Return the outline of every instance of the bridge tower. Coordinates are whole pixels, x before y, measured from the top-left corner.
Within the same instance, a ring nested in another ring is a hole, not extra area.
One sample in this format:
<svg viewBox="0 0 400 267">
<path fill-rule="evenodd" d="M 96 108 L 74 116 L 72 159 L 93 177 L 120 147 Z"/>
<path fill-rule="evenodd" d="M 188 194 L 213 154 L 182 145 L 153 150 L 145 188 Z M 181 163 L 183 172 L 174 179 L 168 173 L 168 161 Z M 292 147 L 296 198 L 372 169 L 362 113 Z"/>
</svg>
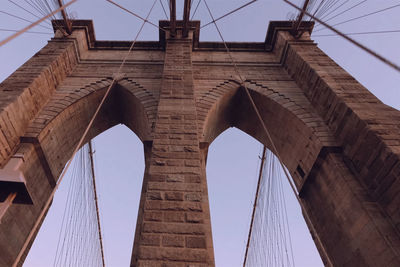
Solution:
<svg viewBox="0 0 400 267">
<path fill-rule="evenodd" d="M 96 41 L 92 22 L 87 20 L 73 20 L 69 37 L 58 35 L 0 85 L 0 172 L 18 176 L 23 182 L 1 182 L 1 197 L 4 202 L 10 192 L 18 192 L 12 204 L 3 211 L 0 226 L 0 266 L 11 266 L 20 252 L 59 176 L 84 132 L 108 87 L 112 86 L 109 96 L 87 135 L 87 141 L 117 124 L 125 124 L 140 138 L 144 146 L 146 165 L 132 256 L 131 266 L 214 266 L 214 259 L 205 169 L 209 144 L 228 127 L 238 127 L 270 148 L 274 145 L 293 179 L 313 231 L 315 242 L 326 266 L 400 266 L 400 112 L 384 104 L 319 49 L 310 38 L 313 24 L 304 22 L 298 26 L 303 33 L 300 37 L 292 35 L 292 21 L 271 21 L 264 43 L 226 43 L 244 81 L 240 80 L 222 42 L 199 42 L 200 22 L 186 20 L 161 21 L 160 39 L 156 42 L 137 42 L 128 57 L 120 76 L 113 77 L 130 46 L 130 42 Z M 247 88 L 271 135 L 273 144 L 265 133 L 246 94 Z M 29 250 L 29 245 L 23 252 L 20 265 Z"/>
</svg>

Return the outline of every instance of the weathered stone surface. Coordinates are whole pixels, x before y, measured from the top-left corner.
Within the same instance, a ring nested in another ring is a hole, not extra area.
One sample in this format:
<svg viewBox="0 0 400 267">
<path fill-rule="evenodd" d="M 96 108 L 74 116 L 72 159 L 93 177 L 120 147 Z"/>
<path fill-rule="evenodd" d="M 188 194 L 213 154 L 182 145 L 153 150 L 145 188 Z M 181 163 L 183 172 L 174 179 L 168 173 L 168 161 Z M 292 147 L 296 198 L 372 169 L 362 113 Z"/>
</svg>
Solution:
<svg viewBox="0 0 400 267">
<path fill-rule="evenodd" d="M 326 265 L 343 266 L 400 266 L 400 112 L 384 105 L 320 50 L 305 33 L 300 39 L 294 39 L 285 28 L 287 23 L 275 23 L 270 27 L 266 43 L 249 43 L 229 44 L 242 76 L 268 128 L 280 155 L 293 178 L 313 227 L 316 244 Z M 127 125 L 144 143 L 146 165 L 131 266 L 214 266 L 214 260 L 205 169 L 208 145 L 228 127 L 237 127 L 271 148 L 271 143 L 260 124 L 227 54 L 220 43 L 201 43 L 190 33 L 188 38 L 166 38 L 156 42 L 139 42 L 128 58 L 117 82 L 88 135 L 88 140 L 120 122 Z M 129 42 L 99 42 L 94 39 L 93 28 L 88 21 L 77 21 L 72 35 L 65 38 L 55 38 L 0 85 L 0 165 L 4 166 L 12 155 L 19 154 L 25 159 L 22 169 L 27 181 L 26 185 L 34 203 L 30 206 L 13 204 L 1 219 L 0 230 L 0 266 L 10 266 L 16 258 L 56 181 L 120 65 L 120 61 L 128 52 Z"/>
</svg>

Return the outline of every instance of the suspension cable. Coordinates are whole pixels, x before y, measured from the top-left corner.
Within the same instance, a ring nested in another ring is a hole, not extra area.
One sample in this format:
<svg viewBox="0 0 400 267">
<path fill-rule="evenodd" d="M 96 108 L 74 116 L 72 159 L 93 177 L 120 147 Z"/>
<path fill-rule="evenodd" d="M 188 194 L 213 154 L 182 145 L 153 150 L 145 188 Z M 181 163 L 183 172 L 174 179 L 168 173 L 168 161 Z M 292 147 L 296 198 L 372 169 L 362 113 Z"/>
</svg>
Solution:
<svg viewBox="0 0 400 267">
<path fill-rule="evenodd" d="M 367 2 L 367 0 L 364 0 L 354 5 L 339 13 L 323 21 L 326 23 L 331 20 L 339 16 L 344 14 L 345 13 L 346 13 L 351 10 Z M 322 25 L 317 25 L 316 28 L 321 26 Z"/>
<path fill-rule="evenodd" d="M 41 5 L 40 1 L 36 0 L 37 1 L 29 0 L 25 0 L 25 2 L 29 4 L 32 7 L 38 12 L 44 16 L 48 13 L 44 8 L 43 10 L 43 5 Z"/>
<path fill-rule="evenodd" d="M 75 156 L 79 149 L 82 145 L 87 135 L 99 113 L 112 88 L 116 85 L 116 79 L 120 76 L 122 69 L 139 36 L 143 29 L 157 1 L 158 0 L 154 0 L 153 4 L 148 13 L 146 18 L 143 22 L 128 52 L 125 56 L 117 72 L 114 76 L 113 80 L 107 89 L 97 108 L 84 132 L 76 146 L 70 158 L 62 172 L 56 184 L 43 207 L 39 216 L 29 234 L 14 263 L 11 267 L 16 267 L 32 238 L 44 216 L 52 201 L 55 193 L 64 177 L 72 162 L 72 160 Z M 68 3 L 71 4 L 77 0 L 74 0 Z M 64 8 L 69 4 L 67 4 L 62 7 Z"/>
<path fill-rule="evenodd" d="M 168 21 L 168 16 L 163 3 L 162 0 L 159 0 L 160 3 L 166 18 Z"/>
<path fill-rule="evenodd" d="M 245 81 L 241 75 L 238 68 L 236 63 L 230 51 L 229 47 L 228 47 L 216 22 L 214 19 L 206 0 L 204 0 L 206 6 L 210 16 L 213 21 L 217 31 L 221 39 L 230 58 L 234 68 L 240 80 L 241 85 L 242 85 L 255 112 L 257 117 L 260 122 L 263 129 L 272 147 L 272 150 L 277 157 L 285 175 L 294 194 L 303 212 L 305 218 L 309 223 L 311 229 L 310 230 L 315 233 L 315 237 L 319 240 L 317 241 L 321 244 L 321 248 L 323 251 L 324 255 L 328 255 L 317 233 L 305 208 L 303 203 L 300 199 L 296 188 L 292 181 L 288 172 L 284 165 L 280 155 L 269 131 L 267 128 L 265 123 L 252 97 L 248 88 L 245 83 Z M 310 15 L 307 11 L 305 14 Z M 326 259 L 330 262 L 329 258 Z"/>
<path fill-rule="evenodd" d="M 400 66 L 399 66 L 393 62 L 378 54 L 369 48 L 365 46 L 351 38 L 345 35 L 341 32 L 335 28 L 322 21 L 306 11 L 304 11 L 305 14 L 311 17 L 316 21 L 324 26 L 337 34 L 350 42 L 376 58 L 387 65 L 400 72 Z M 296 9 L 300 11 L 302 10 L 302 9 L 291 2 L 287 0 L 282 0 L 285 2 Z"/>
<path fill-rule="evenodd" d="M 61 266 L 102 266 L 102 258 L 97 225 L 93 179 L 91 168 L 89 148 L 89 144 L 85 144 L 80 149 L 74 159 L 68 175 L 69 181 L 69 187 L 61 225 L 58 243 L 53 265 L 54 267 Z M 68 182 L 65 179 L 63 183 Z"/>
<path fill-rule="evenodd" d="M 253 0 L 237 8 L 214 20 L 215 19 L 211 19 L 213 20 L 200 27 L 200 29 L 201 29 L 222 19 L 242 9 L 258 1 L 259 0 Z"/>
<path fill-rule="evenodd" d="M 328 12 L 324 15 L 319 18 L 321 19 L 325 19 L 323 18 L 327 17 L 332 14 L 338 10 L 343 6 L 351 0 L 347 0 L 345 1 L 338 6 L 334 9 L 332 11 Z"/>
<path fill-rule="evenodd" d="M 198 2 L 194 11 L 191 17 L 191 19 L 192 21 L 196 13 L 201 2 L 201 0 L 198 0 Z"/>
<path fill-rule="evenodd" d="M 324 16 L 327 12 L 337 4 L 340 0 L 328 0 L 318 13 L 315 15 L 320 18 Z"/>
<path fill-rule="evenodd" d="M 70 5 L 76 2 L 78 0 L 71 0 L 71 1 L 54 11 L 47 15 L 41 19 L 31 24 L 14 34 L 5 39 L 0 42 L 0 47 L 19 36 L 20 35 L 29 30 L 35 26 L 42 22 L 48 18 L 64 9 Z"/>
<path fill-rule="evenodd" d="M 264 144 L 261 158 L 261 162 L 259 174 L 254 201 L 249 230 L 247 243 L 245 253 L 243 264 L 243 267 L 247 266 L 246 265 L 247 258 L 251 239 L 252 235 L 252 231 L 254 223 L 255 214 L 259 195 L 261 182 L 263 175 L 264 163 L 266 158 L 266 154 L 267 148 Z"/>
<path fill-rule="evenodd" d="M 325 0 L 321 0 L 320 4 L 318 5 L 316 9 L 313 13 L 313 16 L 317 16 L 316 15 L 320 9 L 323 5 Z"/>
<path fill-rule="evenodd" d="M 146 22 L 155 27 L 165 32 L 168 31 L 164 29 L 155 24 L 150 21 L 148 21 L 148 18 L 144 18 L 133 12 L 118 4 L 111 0 L 105 0 L 108 2 L 116 6 L 132 15 L 140 19 L 144 22 Z"/>
<path fill-rule="evenodd" d="M 7 0 L 16 6 L 30 14 L 39 19 L 40 19 L 40 17 L 32 12 L 28 10 L 22 6 L 18 4 L 11 0 Z"/>
<path fill-rule="evenodd" d="M 0 13 L 16 18 L 23 21 L 28 22 L 32 24 L 34 23 L 33 21 L 29 20 L 13 14 L 9 13 L 5 11 L 0 10 Z M 43 25 L 39 25 L 40 27 L 52 30 L 51 28 Z"/>
<path fill-rule="evenodd" d="M 105 267 L 104 249 L 103 245 L 103 241 L 101 232 L 100 217 L 99 213 L 98 196 L 96 186 L 95 172 L 93 154 L 94 152 L 92 146 L 92 141 L 89 141 L 88 145 L 89 149 L 90 163 L 91 167 L 92 179 L 94 195 L 96 212 L 96 216 L 98 229 L 99 238 L 100 246 L 102 261 L 102 266 Z"/>
<path fill-rule="evenodd" d="M 269 150 L 265 149 L 266 153 L 264 163 L 260 165 L 261 179 L 258 188 L 258 197 L 254 214 L 253 226 L 251 232 L 251 236 L 248 240 L 249 245 L 248 248 L 247 258 L 243 266 L 260 266 L 271 267 L 282 266 L 290 267 L 295 266 L 290 228 L 283 186 L 283 173 L 277 157 Z"/>
<path fill-rule="evenodd" d="M 47 32 L 43 32 L 31 31 L 27 31 L 24 33 L 38 34 L 53 35 L 53 33 Z M 10 29 L 6 29 L 0 28 L 0 31 L 7 32 L 19 32 L 19 30 Z"/>
<path fill-rule="evenodd" d="M 361 35 L 378 34 L 383 34 L 394 33 L 398 33 L 400 32 L 400 28 L 399 30 L 388 30 L 376 31 L 362 32 L 358 32 L 342 33 L 347 36 L 352 35 Z M 334 33 L 332 34 L 321 34 L 311 35 L 314 37 L 325 37 L 334 36 L 338 36 L 340 35 Z"/>
<path fill-rule="evenodd" d="M 380 13 L 386 11 L 393 9 L 400 6 L 400 4 L 398 4 L 382 9 L 369 13 L 363 15 L 350 19 L 337 23 L 333 24 L 332 27 L 335 26 L 341 25 L 349 22 L 357 20 L 363 18 Z M 319 31 L 324 30 L 322 29 L 318 29 L 320 30 L 316 30 L 316 32 Z"/>
</svg>

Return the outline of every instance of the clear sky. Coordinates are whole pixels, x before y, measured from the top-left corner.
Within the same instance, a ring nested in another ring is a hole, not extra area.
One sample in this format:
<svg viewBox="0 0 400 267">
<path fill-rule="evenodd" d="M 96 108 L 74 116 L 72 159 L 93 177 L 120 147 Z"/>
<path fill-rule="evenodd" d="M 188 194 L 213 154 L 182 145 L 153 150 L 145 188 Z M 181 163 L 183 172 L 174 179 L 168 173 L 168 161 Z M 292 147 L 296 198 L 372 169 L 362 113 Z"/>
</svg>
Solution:
<svg viewBox="0 0 400 267">
<path fill-rule="evenodd" d="M 242 264 L 257 176 L 258 156 L 261 146 L 258 142 L 236 129 L 230 129 L 217 138 L 210 147 L 208 160 L 207 171 L 216 264 L 225 267 L 238 266 Z M 95 154 L 107 266 L 128 266 L 129 264 L 144 165 L 143 160 L 143 148 L 138 138 L 124 126 L 117 126 L 102 134 L 94 140 L 96 150 Z M 327 30 L 317 31 L 320 27 L 315 30 L 313 37 L 322 49 L 385 103 L 400 110 L 400 95 L 399 90 L 400 74 L 338 37 L 316 36 L 331 33 Z M 280 0 L 259 0 L 258 2 L 219 22 L 224 37 L 230 41 L 264 41 L 269 20 L 285 20 L 297 12 Z M 104 1 L 80 0 L 69 8 L 69 13 L 76 18 L 93 19 L 97 40 L 131 40 L 135 35 L 142 22 Z M 35 242 L 24 266 L 51 266 L 53 261 L 65 196 L 66 183 L 61 188 Z M 47 43 L 52 34 L 27 34 L 0 48 L 0 82 L 4 79 Z M 290 192 L 286 189 L 291 230 L 294 235 L 293 247 L 298 267 L 314 267 L 323 266 L 302 219 L 299 208 Z M 400 30 L 400 19 L 398 8 L 337 26 L 341 30 L 346 33 L 388 30 Z M 400 65 L 400 53 L 398 48 L 400 33 L 391 34 L 357 35 L 352 37 Z M 372 0 L 330 21 L 331 25 L 399 3 L 397 0 Z M 215 17 L 222 15 L 246 2 L 242 0 L 208 0 Z M 118 0 L 121 4 L 143 16 L 147 13 L 152 1 Z M 0 29 L 19 29 L 28 24 L 6 15 L 0 12 Z M 35 18 L 7 1 L 3 0 L 0 9 L 30 20 Z M 210 40 L 219 41 L 215 28 L 211 25 L 201 31 L 200 37 L 202 41 Z M 139 39 L 144 40 L 157 40 L 159 32 L 148 24 Z M 204 23 L 210 20 L 203 3 L 194 17 Z M 165 18 L 159 3 L 150 19 L 154 22 Z M 183 0 L 177 0 L 178 18 L 182 16 Z M 35 27 L 32 31 L 52 32 L 46 28 Z M 0 31 L 0 39 L 4 39 L 12 33 Z M 31 10 L 22 0 L 13 0 Z M 349 7 L 361 1 L 350 1 Z"/>
</svg>

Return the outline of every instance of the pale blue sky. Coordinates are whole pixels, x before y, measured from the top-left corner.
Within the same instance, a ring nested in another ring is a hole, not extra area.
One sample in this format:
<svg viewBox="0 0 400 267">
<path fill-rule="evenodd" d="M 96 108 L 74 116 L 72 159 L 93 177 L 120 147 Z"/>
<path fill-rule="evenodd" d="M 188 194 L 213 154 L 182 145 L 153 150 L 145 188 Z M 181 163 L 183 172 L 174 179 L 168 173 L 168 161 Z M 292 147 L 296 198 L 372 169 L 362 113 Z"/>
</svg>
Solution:
<svg viewBox="0 0 400 267">
<path fill-rule="evenodd" d="M 209 153 L 207 171 L 216 264 L 223 267 L 240 266 L 242 264 L 257 176 L 258 156 L 261 145 L 249 136 L 235 129 L 230 129 L 217 138 L 210 148 Z M 97 175 L 99 187 L 107 266 L 128 266 L 129 264 L 143 170 L 143 149 L 138 138 L 124 126 L 117 126 L 95 138 Z M 398 109 L 400 108 L 399 73 L 387 67 L 370 56 L 337 37 L 314 37 L 321 48 L 336 61 L 353 75 L 382 101 Z M 223 20 L 219 24 L 226 39 L 230 41 L 264 41 L 269 20 L 284 20 L 292 13 L 297 13 L 280 0 L 261 0 L 251 6 Z M 131 40 L 135 35 L 142 22 L 104 1 L 80 0 L 69 9 L 72 16 L 78 18 L 93 19 L 97 39 Z M 53 205 L 24 266 L 51 266 L 53 261 L 62 208 L 63 194 L 57 194 Z M 0 48 L 0 81 L 9 75 L 43 46 L 52 35 L 26 34 Z M 293 236 L 295 258 L 299 267 L 313 267 L 322 266 L 300 214 L 300 210 L 289 190 L 286 190 Z M 367 18 L 338 26 L 343 32 L 357 32 L 400 29 L 399 9 L 390 11 Z M 358 40 L 400 65 L 400 53 L 398 48 L 400 33 L 384 35 L 353 36 Z M 365 4 L 332 22 L 338 22 L 399 3 L 393 0 L 372 0 Z M 214 1 L 208 0 L 216 18 L 247 1 L 240 0 Z M 119 3 L 144 16 L 147 12 L 153 1 L 121 0 Z M 27 23 L 0 14 L 0 28 L 20 29 Z M 2 0 L 1 10 L 34 20 L 32 16 L 14 7 L 7 0 Z M 158 31 L 147 24 L 140 38 L 142 40 L 158 40 Z M 201 31 L 201 39 L 219 41 L 215 28 L 211 25 Z M 209 22 L 209 17 L 202 3 L 195 18 L 203 22 Z M 164 18 L 161 7 L 157 5 L 150 19 L 154 22 Z M 178 0 L 178 18 L 181 17 L 183 0 Z M 7 37 L 10 33 L 0 31 L 0 39 Z M 36 26 L 35 31 L 50 31 Z M 317 34 L 329 33 L 329 31 L 322 31 Z"/>
</svg>

